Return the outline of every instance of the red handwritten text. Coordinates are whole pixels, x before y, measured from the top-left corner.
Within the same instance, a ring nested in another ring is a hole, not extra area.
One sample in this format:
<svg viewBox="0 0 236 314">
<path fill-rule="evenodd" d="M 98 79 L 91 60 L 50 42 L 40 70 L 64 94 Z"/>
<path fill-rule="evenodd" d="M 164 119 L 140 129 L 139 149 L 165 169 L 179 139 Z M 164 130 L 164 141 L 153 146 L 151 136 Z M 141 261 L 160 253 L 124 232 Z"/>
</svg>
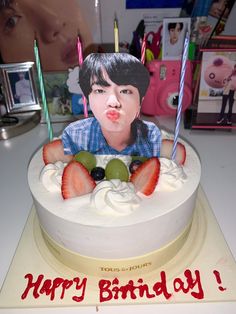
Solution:
<svg viewBox="0 0 236 314">
<path fill-rule="evenodd" d="M 166 274 L 163 270 L 160 274 L 160 280 L 150 287 L 146 284 L 143 284 L 143 279 L 138 279 L 136 285 L 133 280 L 129 280 L 127 284 L 119 286 L 119 280 L 120 279 L 116 278 L 111 281 L 106 279 L 101 279 L 99 282 L 99 291 L 100 303 L 109 301 L 113 299 L 125 299 L 129 297 L 133 299 L 145 297 L 149 299 L 154 298 L 158 296 L 163 295 L 166 300 L 171 299 L 172 293 L 168 291 L 166 278 Z M 186 270 L 184 273 L 185 278 L 183 279 L 177 277 L 173 281 L 173 287 L 175 292 L 179 292 L 181 291 L 186 294 L 190 293 L 194 298 L 199 299 L 204 299 L 204 293 L 201 282 L 200 273 L 197 269 L 192 275 L 191 270 Z"/>
<path fill-rule="evenodd" d="M 160 272 L 157 279 L 154 279 L 154 283 L 145 283 L 142 278 L 126 280 L 121 278 L 105 279 L 98 279 L 97 284 L 99 299 L 101 303 L 108 302 L 112 300 L 126 300 L 127 298 L 132 300 L 144 298 L 149 299 L 161 297 L 168 300 L 176 294 L 181 294 L 190 295 L 192 298 L 200 300 L 204 299 L 204 290 L 201 281 L 201 275 L 199 270 L 194 270 L 186 269 L 182 275 L 169 280 L 165 271 Z M 75 302 L 84 302 L 87 283 L 88 278 L 82 278 L 76 277 L 72 279 L 67 279 L 59 277 L 51 279 L 46 278 L 45 279 L 43 273 L 34 278 L 33 274 L 27 273 L 24 278 L 28 281 L 26 287 L 21 297 L 22 301 L 28 297 L 38 298 L 42 295 L 47 296 L 52 301 L 58 299 L 64 299 L 65 295 L 69 293 L 70 290 L 71 299 Z M 221 275 L 216 269 L 213 273 L 217 282 L 219 291 L 223 292 L 227 290 L 222 286 Z"/>
<path fill-rule="evenodd" d="M 76 302 L 81 302 L 84 300 L 85 292 L 86 288 L 87 278 L 83 278 L 82 280 L 78 277 L 73 278 L 72 280 L 64 279 L 59 277 L 54 279 L 44 279 L 44 275 L 40 274 L 34 282 L 33 274 L 26 274 L 24 279 L 28 279 L 28 283 L 26 288 L 21 297 L 21 299 L 25 299 L 28 295 L 31 289 L 34 298 L 36 299 L 40 297 L 40 295 L 44 294 L 50 296 L 50 300 L 53 301 L 55 298 L 56 291 L 59 293 L 59 299 L 63 299 L 66 291 L 74 285 L 74 289 L 80 294 L 72 297 L 72 300 Z"/>
</svg>

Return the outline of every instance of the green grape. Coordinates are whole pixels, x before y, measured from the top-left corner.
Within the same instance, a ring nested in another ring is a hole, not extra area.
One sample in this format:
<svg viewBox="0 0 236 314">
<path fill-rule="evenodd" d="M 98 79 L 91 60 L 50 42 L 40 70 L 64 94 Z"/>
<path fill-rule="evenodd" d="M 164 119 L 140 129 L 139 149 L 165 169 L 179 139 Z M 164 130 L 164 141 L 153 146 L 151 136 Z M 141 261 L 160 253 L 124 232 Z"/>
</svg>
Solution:
<svg viewBox="0 0 236 314">
<path fill-rule="evenodd" d="M 131 156 L 133 162 L 135 160 L 141 160 L 139 161 L 144 162 L 149 159 L 147 157 L 139 156 Z"/>
<path fill-rule="evenodd" d="M 84 165 L 87 169 L 89 171 L 91 171 L 95 166 L 96 168 L 96 160 L 95 156 L 91 153 L 87 151 L 81 151 L 74 156 L 75 160 L 79 162 Z"/>
<path fill-rule="evenodd" d="M 107 163 L 105 170 L 105 175 L 107 180 L 115 179 L 119 179 L 122 181 L 128 182 L 129 178 L 129 173 L 127 168 L 123 161 L 117 158 L 114 158 Z"/>
</svg>

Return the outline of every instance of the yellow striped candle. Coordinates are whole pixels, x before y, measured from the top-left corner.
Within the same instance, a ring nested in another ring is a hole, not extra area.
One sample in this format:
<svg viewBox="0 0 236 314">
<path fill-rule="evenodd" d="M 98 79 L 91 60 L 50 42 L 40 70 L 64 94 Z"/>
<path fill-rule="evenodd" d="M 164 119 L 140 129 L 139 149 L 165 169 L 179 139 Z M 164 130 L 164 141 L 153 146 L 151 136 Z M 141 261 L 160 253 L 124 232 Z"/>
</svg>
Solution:
<svg viewBox="0 0 236 314">
<path fill-rule="evenodd" d="M 119 32 L 117 20 L 115 17 L 114 24 L 114 38 L 115 48 L 115 52 L 118 53 L 119 51 Z"/>
</svg>

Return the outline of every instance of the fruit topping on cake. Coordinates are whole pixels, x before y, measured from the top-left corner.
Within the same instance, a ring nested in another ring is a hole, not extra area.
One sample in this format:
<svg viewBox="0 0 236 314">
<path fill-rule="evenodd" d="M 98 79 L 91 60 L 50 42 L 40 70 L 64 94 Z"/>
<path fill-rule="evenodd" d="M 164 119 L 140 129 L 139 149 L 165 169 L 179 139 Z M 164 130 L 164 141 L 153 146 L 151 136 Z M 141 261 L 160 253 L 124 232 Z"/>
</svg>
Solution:
<svg viewBox="0 0 236 314">
<path fill-rule="evenodd" d="M 50 163 L 54 163 L 58 161 L 61 161 L 66 163 L 70 162 L 73 158 L 73 156 L 71 155 L 66 155 L 65 156 L 62 142 L 59 138 L 48 143 L 43 146 L 43 160 L 45 165 L 46 165 Z"/>
<path fill-rule="evenodd" d="M 134 185 L 137 192 L 140 192 L 148 196 L 152 194 L 153 193 L 158 182 L 160 170 L 160 162 L 158 158 L 156 157 L 152 157 L 140 165 L 135 172 L 131 175 L 130 180 Z"/>
<path fill-rule="evenodd" d="M 91 153 L 87 151 L 79 151 L 74 157 L 74 159 L 84 165 L 84 167 L 90 172 L 95 166 L 96 168 L 96 160 L 95 156 Z"/>
<path fill-rule="evenodd" d="M 104 168 L 100 167 L 96 167 L 91 170 L 91 174 L 92 178 L 96 181 L 100 181 L 103 180 L 105 176 L 105 172 Z"/>
<path fill-rule="evenodd" d="M 171 159 L 171 156 L 173 148 L 174 141 L 171 139 L 163 139 L 162 142 L 160 156 L 166 158 Z M 176 152 L 176 156 L 175 160 L 177 164 L 182 165 L 185 163 L 186 157 L 186 151 L 185 147 L 182 143 L 178 142 L 177 145 Z"/>
<path fill-rule="evenodd" d="M 107 180 L 118 179 L 121 181 L 128 182 L 129 180 L 129 173 L 127 167 L 123 161 L 118 158 L 112 158 L 107 164 L 105 170 L 105 175 Z"/>
<path fill-rule="evenodd" d="M 61 190 L 63 198 L 66 199 L 70 198 L 84 195 L 92 192 L 96 185 L 95 181 L 94 180 L 90 175 L 88 171 L 81 163 L 74 160 L 73 160 L 65 167 L 63 172 Z"/>
<path fill-rule="evenodd" d="M 143 162 L 141 160 L 137 159 L 135 160 L 133 160 L 130 164 L 129 166 L 129 170 L 131 174 L 134 173 Z"/>
</svg>

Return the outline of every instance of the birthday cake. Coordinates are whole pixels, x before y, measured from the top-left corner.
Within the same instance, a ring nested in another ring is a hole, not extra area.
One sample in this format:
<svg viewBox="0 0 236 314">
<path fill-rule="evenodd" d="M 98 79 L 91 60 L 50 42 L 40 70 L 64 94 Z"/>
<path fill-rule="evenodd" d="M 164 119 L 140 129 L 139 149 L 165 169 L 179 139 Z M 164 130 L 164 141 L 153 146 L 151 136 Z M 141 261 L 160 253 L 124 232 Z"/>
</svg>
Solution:
<svg viewBox="0 0 236 314">
<path fill-rule="evenodd" d="M 48 147 L 54 147 L 55 142 L 61 146 L 60 139 L 46 145 L 33 156 L 28 169 L 28 180 L 37 214 L 44 239 L 50 251 L 64 264 L 80 272 L 99 276 L 120 275 L 147 272 L 161 266 L 174 257 L 186 241 L 191 225 L 200 177 L 201 168 L 199 159 L 193 148 L 187 143 L 181 140 L 179 144 L 184 148 L 184 159 L 177 162 L 164 157 L 165 152 L 161 152 L 162 158 L 151 158 L 144 161 L 133 171 L 129 168 L 133 161 L 131 156 L 100 155 L 95 157 L 95 165 L 100 168 L 107 169 L 108 164 L 117 159 L 127 167 L 128 178 L 123 180 L 105 178 L 95 181 L 89 171 L 83 165 L 82 180 L 81 185 L 74 188 L 80 190 L 89 189 L 84 195 L 76 196 L 76 192 L 66 188 L 64 181 L 71 180 L 75 186 L 80 184 L 74 180 L 74 175 L 77 171 L 76 164 L 82 164 L 72 156 L 65 156 L 64 160 L 54 161 L 50 151 L 51 162 L 45 160 Z M 162 141 L 169 141 L 173 143 L 171 136 L 164 132 Z M 134 175 L 142 166 L 141 176 L 142 180 Z M 153 179 L 155 183 L 153 188 Z"/>
</svg>

